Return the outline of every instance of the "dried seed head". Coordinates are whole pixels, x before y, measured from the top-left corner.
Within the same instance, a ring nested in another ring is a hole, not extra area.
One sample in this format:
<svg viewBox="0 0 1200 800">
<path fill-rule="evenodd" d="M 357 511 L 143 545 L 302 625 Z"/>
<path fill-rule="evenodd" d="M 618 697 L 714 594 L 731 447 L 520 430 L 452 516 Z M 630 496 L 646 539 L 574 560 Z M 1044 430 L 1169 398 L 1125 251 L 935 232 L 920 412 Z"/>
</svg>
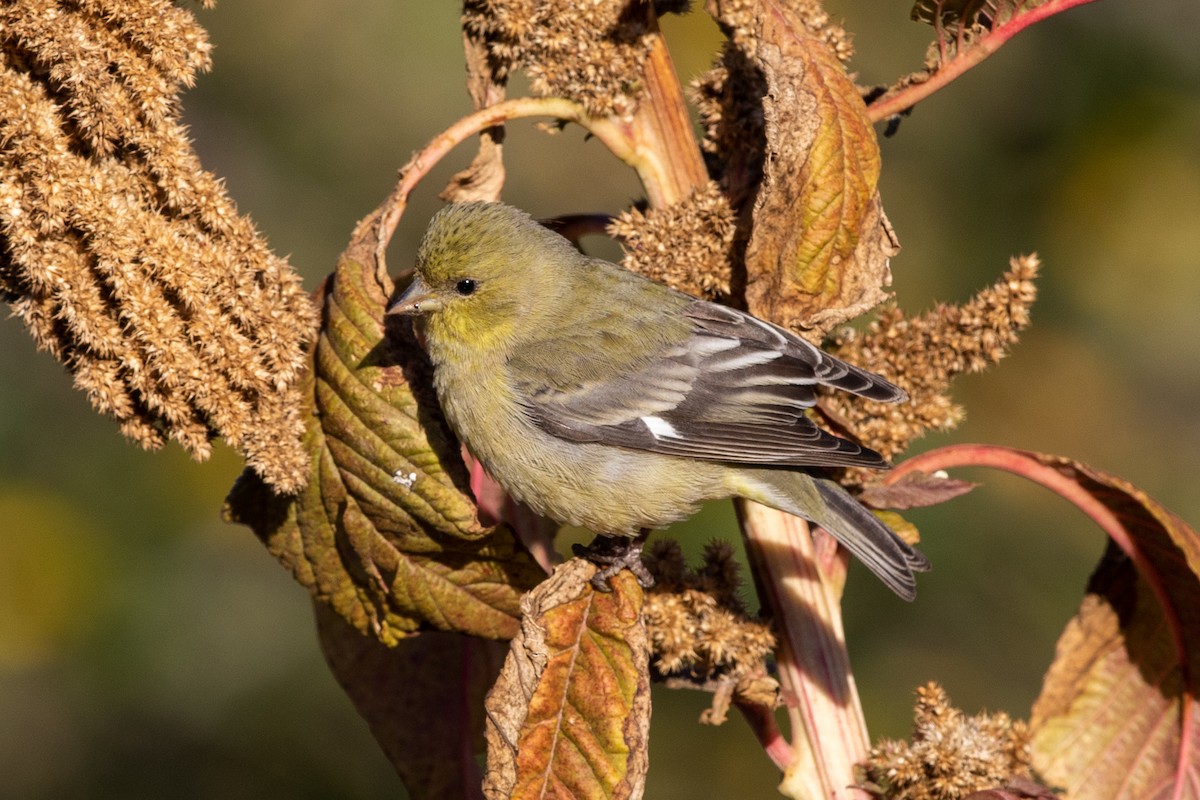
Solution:
<svg viewBox="0 0 1200 800">
<path fill-rule="evenodd" d="M 734 213 L 716 183 L 710 181 L 684 201 L 665 208 L 645 211 L 634 209 L 622 213 L 609 227 L 609 234 L 621 241 L 625 252 L 624 263 L 627 268 L 684 292 L 709 299 L 728 299 L 731 293 L 730 281 L 735 229 Z"/>
<path fill-rule="evenodd" d="M 464 5 L 463 26 L 474 36 L 487 41 L 499 78 L 515 67 L 522 67 L 528 76 L 535 96 L 564 96 L 580 102 L 591 116 L 627 116 L 633 113 L 640 90 L 641 69 L 649 50 L 649 38 L 652 32 L 648 4 L 605 0 L 576 3 L 563 0 L 468 0 Z"/>
<path fill-rule="evenodd" d="M 209 66 L 211 45 L 191 14 L 163 0 L 90 0 L 65 4 L 41 0 L 0 9 L 0 67 L 5 75 L 0 106 L 0 291 L 40 345 L 64 363 L 97 409 L 116 418 L 125 434 L 149 449 L 175 438 L 199 460 L 209 456 L 211 435 L 223 435 L 272 486 L 285 491 L 299 490 L 307 476 L 297 383 L 306 365 L 305 351 L 315 329 L 315 311 L 295 272 L 271 252 L 248 219 L 239 215 L 217 178 L 202 170 L 179 120 L 178 92 Z"/>
<path fill-rule="evenodd" d="M 884 740 L 872 749 L 865 770 L 867 779 L 881 788 L 883 796 L 892 800 L 957 800 L 977 791 L 1003 786 L 1015 779 L 1028 779 L 1032 776 L 1029 728 L 1025 722 L 1012 719 L 1004 712 L 969 716 L 951 706 L 944 690 L 934 682 L 918 688 L 914 714 L 914 732 L 910 742 Z"/>
<path fill-rule="evenodd" d="M 853 56 L 853 47 L 850 34 L 838 24 L 833 22 L 818 0 L 790 0 L 788 9 L 804 26 L 809 34 L 826 43 L 844 64 Z M 755 28 L 755 15 L 760 5 L 752 0 L 717 0 L 708 6 L 715 11 L 716 20 L 733 43 L 751 54 L 756 44 L 753 32 Z"/>
<path fill-rule="evenodd" d="M 910 318 L 897 308 L 884 309 L 865 335 L 843 332 L 834 349 L 839 357 L 883 375 L 903 386 L 911 397 L 907 403 L 889 405 L 858 402 L 844 395 L 830 394 L 822 398 L 821 406 L 858 437 L 889 458 L 905 450 L 911 442 L 929 430 L 950 430 L 963 420 L 963 410 L 948 397 L 950 381 L 963 372 L 979 372 L 1005 357 L 1030 321 L 1030 309 L 1036 297 L 1036 278 L 1040 263 L 1035 254 L 1012 258 L 1010 266 L 998 282 L 961 306 L 939 305 L 924 315 Z"/>
<path fill-rule="evenodd" d="M 717 678 L 735 679 L 761 670 L 764 660 L 774 647 L 774 637 L 766 623 L 749 617 L 740 597 L 740 570 L 728 543 L 716 541 L 706 546 L 701 567 L 692 571 L 685 565 L 678 544 L 672 540 L 655 540 L 649 555 L 649 566 L 656 579 L 656 585 L 646 598 L 644 613 L 657 669 L 664 676 L 682 677 L 703 686 Z"/>
</svg>

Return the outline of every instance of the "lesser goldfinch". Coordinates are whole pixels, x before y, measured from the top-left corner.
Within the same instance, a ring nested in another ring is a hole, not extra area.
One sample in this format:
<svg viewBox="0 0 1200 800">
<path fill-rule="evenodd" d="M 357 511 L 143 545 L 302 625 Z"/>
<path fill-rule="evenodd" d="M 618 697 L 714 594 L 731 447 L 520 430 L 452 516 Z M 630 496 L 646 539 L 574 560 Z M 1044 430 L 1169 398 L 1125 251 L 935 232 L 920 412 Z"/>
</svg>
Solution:
<svg viewBox="0 0 1200 800">
<path fill-rule="evenodd" d="M 454 432 L 500 486 L 544 516 L 610 536 L 633 537 L 690 516 L 707 500 L 739 496 L 797 515 L 824 527 L 903 599 L 915 597 L 915 572 L 929 569 L 928 561 L 833 481 L 812 470 L 824 466 L 887 467 L 879 453 L 821 430 L 804 412 L 815 403 L 817 385 L 829 385 L 876 401 L 901 402 L 907 395 L 887 380 L 837 359 L 782 328 L 739 311 L 685 295 L 606 261 L 581 254 L 571 243 L 513 207 L 497 203 L 472 202 L 448 205 L 433 217 L 418 249 L 414 280 L 387 311 L 420 317 L 440 404 Z"/>
</svg>

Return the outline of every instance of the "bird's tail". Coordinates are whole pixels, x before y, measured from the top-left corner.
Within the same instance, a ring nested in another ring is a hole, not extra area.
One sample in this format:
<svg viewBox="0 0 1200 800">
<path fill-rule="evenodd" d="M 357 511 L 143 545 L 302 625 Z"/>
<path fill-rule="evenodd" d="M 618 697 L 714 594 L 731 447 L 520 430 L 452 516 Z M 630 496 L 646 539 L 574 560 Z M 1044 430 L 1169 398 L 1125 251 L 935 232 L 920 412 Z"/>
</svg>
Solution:
<svg viewBox="0 0 1200 800">
<path fill-rule="evenodd" d="M 878 518 L 835 482 L 799 471 L 778 469 L 741 469 L 736 471 L 739 495 L 811 521 L 828 531 L 853 555 L 861 561 L 890 588 L 906 601 L 914 599 L 916 590 L 915 573 L 930 570 L 930 564 L 924 555 L 900 538 Z"/>
</svg>

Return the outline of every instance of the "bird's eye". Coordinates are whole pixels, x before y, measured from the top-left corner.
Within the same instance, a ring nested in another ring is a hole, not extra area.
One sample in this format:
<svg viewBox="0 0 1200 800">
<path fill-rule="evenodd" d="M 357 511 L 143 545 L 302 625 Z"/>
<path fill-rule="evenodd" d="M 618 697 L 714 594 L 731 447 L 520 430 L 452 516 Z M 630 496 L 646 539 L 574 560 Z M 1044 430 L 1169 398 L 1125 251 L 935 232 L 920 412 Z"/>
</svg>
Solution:
<svg viewBox="0 0 1200 800">
<path fill-rule="evenodd" d="M 463 279 L 458 281 L 455 288 L 458 293 L 463 296 L 467 296 L 473 294 L 477 287 L 476 281 L 472 279 Z"/>
</svg>

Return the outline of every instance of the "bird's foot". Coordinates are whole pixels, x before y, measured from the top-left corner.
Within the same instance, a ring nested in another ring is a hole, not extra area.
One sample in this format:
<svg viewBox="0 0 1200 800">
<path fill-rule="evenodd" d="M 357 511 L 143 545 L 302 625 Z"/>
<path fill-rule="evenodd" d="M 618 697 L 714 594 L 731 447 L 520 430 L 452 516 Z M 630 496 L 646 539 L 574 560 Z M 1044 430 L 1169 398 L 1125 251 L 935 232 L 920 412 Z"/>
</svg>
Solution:
<svg viewBox="0 0 1200 800">
<path fill-rule="evenodd" d="M 572 549 L 574 555 L 587 560 L 599 568 L 590 581 L 595 590 L 607 593 L 613 591 L 609 581 L 625 568 L 631 571 L 641 587 L 647 589 L 653 586 L 655 581 L 642 560 L 642 550 L 650 531 L 644 530 L 638 536 L 631 538 L 616 536 L 599 535 L 587 546 L 575 544 Z"/>
</svg>

